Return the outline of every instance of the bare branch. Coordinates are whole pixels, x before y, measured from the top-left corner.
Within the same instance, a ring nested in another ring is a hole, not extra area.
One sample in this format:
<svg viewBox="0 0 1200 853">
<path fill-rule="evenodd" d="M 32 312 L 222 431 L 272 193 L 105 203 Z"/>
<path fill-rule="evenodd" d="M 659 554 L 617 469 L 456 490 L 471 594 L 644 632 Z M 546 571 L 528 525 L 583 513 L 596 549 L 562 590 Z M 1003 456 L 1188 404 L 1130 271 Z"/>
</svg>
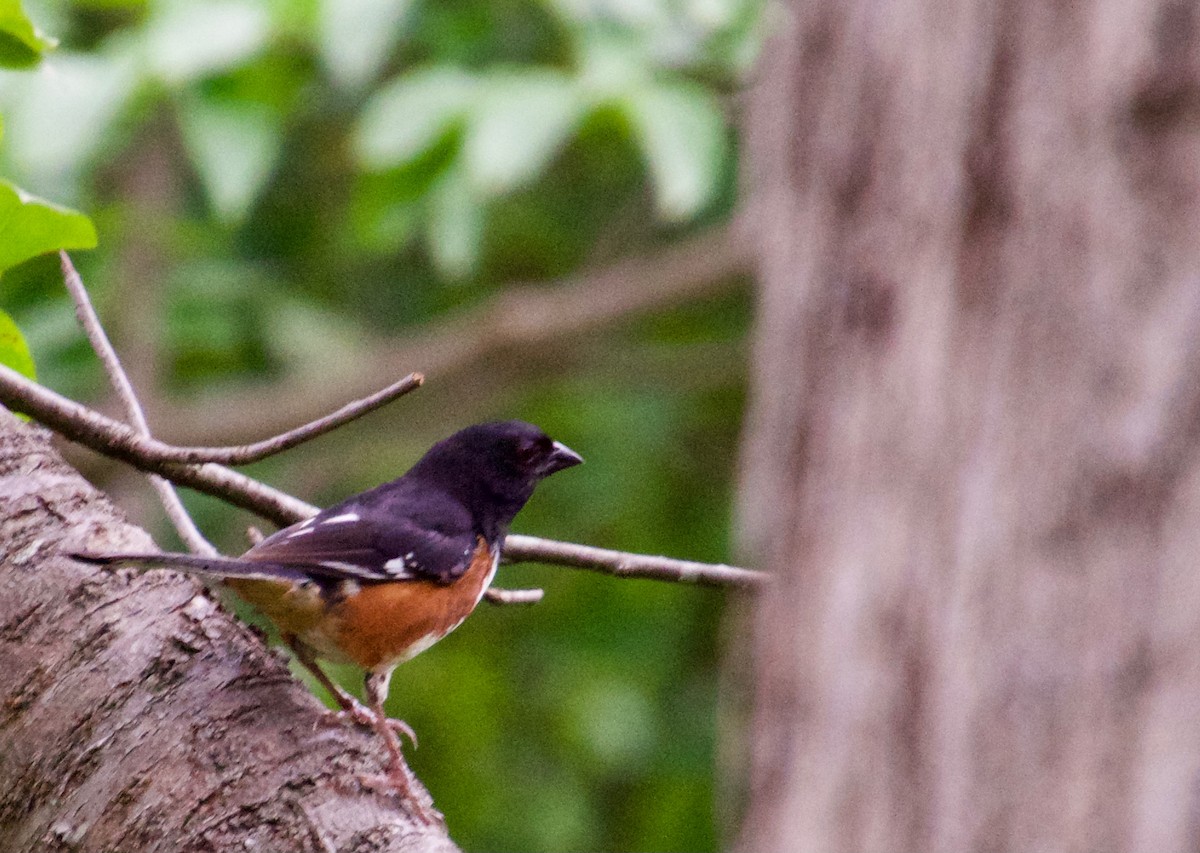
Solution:
<svg viewBox="0 0 1200 853">
<path fill-rule="evenodd" d="M 78 273 L 66 252 L 60 250 L 60 262 L 65 285 L 74 303 L 76 316 L 92 347 L 102 364 L 118 396 L 135 431 L 145 437 L 150 437 L 150 430 L 141 405 L 131 382 L 99 319 Z M 218 553 L 202 534 L 188 513 L 174 487 L 170 482 L 155 474 L 147 474 L 147 478 L 158 495 L 166 513 L 182 540 L 192 553 L 211 555 Z"/>
<path fill-rule="evenodd" d="M 188 512 L 172 483 L 155 474 L 146 474 L 148 479 L 158 495 L 166 513 L 183 542 L 191 553 L 211 556 L 218 553 L 216 549 L 203 535 Z"/>
<path fill-rule="evenodd" d="M 332 413 L 269 439 L 235 448 L 179 448 L 187 458 L 178 460 L 191 462 L 208 461 L 231 465 L 247 464 L 291 448 L 341 426 L 377 409 L 418 388 L 424 383 L 424 376 L 419 373 L 410 373 L 402 379 L 374 393 L 345 405 Z"/>
<path fill-rule="evenodd" d="M 640 314 L 659 311 L 722 291 L 752 267 L 754 242 L 747 238 L 742 220 L 736 219 L 643 256 L 627 258 L 606 267 L 565 278 L 558 282 L 511 286 L 482 304 L 406 336 L 403 345 L 387 340 L 367 341 L 351 360 L 356 370 L 322 376 L 316 382 L 310 374 L 295 376 L 269 388 L 246 389 L 163 409 L 157 422 L 179 440 L 238 441 L 248 435 L 282 431 L 290 424 L 305 421 L 335 404 L 337 394 L 363 395 L 383 376 L 392 376 L 420 364 L 426 376 L 443 376 L 473 367 L 507 349 L 537 350 L 555 341 L 571 338 Z"/>
<path fill-rule="evenodd" d="M 402 379 L 374 393 L 345 405 L 336 411 L 291 430 L 261 441 L 236 447 L 177 447 L 164 444 L 156 454 L 160 460 L 188 463 L 213 462 L 233 466 L 248 464 L 289 449 L 341 426 L 383 406 L 420 387 L 425 380 L 421 373 L 411 373 Z"/>
<path fill-rule="evenodd" d="M 572 567 L 628 578 L 638 578 L 693 583 L 698 585 L 750 589 L 762 588 L 768 582 L 768 576 L 761 572 L 722 564 L 708 564 L 657 556 L 641 555 L 577 544 L 537 538 L 529 536 L 511 534 L 505 539 L 504 558 L 513 562 L 539 562 Z"/>
<path fill-rule="evenodd" d="M 14 410 L 29 414 L 65 437 L 110 457 L 120 459 L 142 470 L 153 471 L 174 482 L 214 496 L 285 526 L 317 513 L 316 508 L 289 495 L 215 463 L 193 464 L 162 462 L 141 453 L 149 440 L 131 433 L 129 427 L 34 383 L 7 367 L 0 365 L 0 401 Z M 714 565 L 654 556 L 640 555 L 519 535 L 508 535 L 503 554 L 510 563 L 534 561 L 589 570 L 620 576 L 693 583 L 709 586 L 761 587 L 768 577 L 753 570 L 724 565 Z"/>
<path fill-rule="evenodd" d="M 66 252 L 59 250 L 60 263 L 65 285 L 74 303 L 76 316 L 92 347 L 102 364 L 129 417 L 134 428 L 143 435 L 149 435 L 149 427 L 131 382 L 101 324 L 79 275 Z"/>
<path fill-rule="evenodd" d="M 234 447 L 178 447 L 161 441 L 58 395 L 37 384 L 8 371 L 0 375 L 0 401 L 20 411 L 25 411 L 69 437 L 106 455 L 132 462 L 135 458 L 145 465 L 170 463 L 191 464 L 213 462 L 229 465 L 249 464 L 307 441 L 359 417 L 419 387 L 424 381 L 422 374 L 413 373 L 368 397 L 355 401 L 324 417 L 283 434 L 251 444 Z M 94 447 L 83 437 L 78 438 L 68 435 L 66 426 L 55 419 L 69 419 L 81 422 L 76 425 L 103 433 L 105 440 L 113 442 L 112 453 Z M 21 404 L 39 408 L 22 409 Z M 49 419 L 43 420 L 43 410 Z"/>
<path fill-rule="evenodd" d="M 173 482 L 219 498 L 282 525 L 287 525 L 316 513 L 316 508 L 284 493 L 215 463 L 191 464 L 164 461 L 146 448 L 169 447 L 151 438 L 140 437 L 127 425 L 107 417 L 29 380 L 4 365 L 0 365 L 0 402 L 12 409 L 32 416 L 67 439 L 83 445 L 103 455 L 126 462 L 141 470 L 156 473 Z"/>
</svg>

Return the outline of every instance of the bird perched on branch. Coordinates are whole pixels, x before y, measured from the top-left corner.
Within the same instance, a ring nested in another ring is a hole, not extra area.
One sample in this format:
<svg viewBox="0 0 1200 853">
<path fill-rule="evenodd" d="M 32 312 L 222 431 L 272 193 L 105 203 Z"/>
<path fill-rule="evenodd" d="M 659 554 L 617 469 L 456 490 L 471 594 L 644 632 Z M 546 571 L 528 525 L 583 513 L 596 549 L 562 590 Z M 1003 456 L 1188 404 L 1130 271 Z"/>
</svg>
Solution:
<svg viewBox="0 0 1200 853">
<path fill-rule="evenodd" d="M 432 823 L 441 816 L 416 795 L 396 731 L 413 734 L 402 721 L 388 719 L 383 709 L 392 670 L 456 629 L 473 610 L 494 578 L 506 529 L 544 477 L 582 462 L 581 456 L 529 423 L 510 421 L 471 426 L 436 444 L 403 476 L 346 500 L 266 538 L 237 559 L 179 554 L 73 554 L 77 560 L 109 566 L 161 567 L 218 577 L 276 624 L 285 643 L 341 705 L 341 716 L 375 729 L 388 745 L 389 763 L 384 783 L 418 806 L 418 817 Z M 365 670 L 367 708 L 331 681 L 316 659 L 357 664 Z"/>
</svg>

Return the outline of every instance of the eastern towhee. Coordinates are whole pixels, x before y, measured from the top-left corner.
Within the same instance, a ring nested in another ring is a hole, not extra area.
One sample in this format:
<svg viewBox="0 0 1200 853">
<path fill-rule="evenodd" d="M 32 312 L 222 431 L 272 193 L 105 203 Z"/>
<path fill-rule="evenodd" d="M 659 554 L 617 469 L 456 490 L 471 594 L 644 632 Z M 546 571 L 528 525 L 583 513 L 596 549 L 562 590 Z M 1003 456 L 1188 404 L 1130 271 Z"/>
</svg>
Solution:
<svg viewBox="0 0 1200 853">
<path fill-rule="evenodd" d="M 390 755 L 387 782 L 419 807 L 419 816 L 428 822 L 439 818 L 430 805 L 416 799 L 396 730 L 413 735 L 404 722 L 388 719 L 383 709 L 393 668 L 434 644 L 461 624 L 477 605 L 495 575 L 506 530 L 542 478 L 583 461 L 579 455 L 528 423 L 509 421 L 471 426 L 436 444 L 402 477 L 350 498 L 262 540 L 239 558 L 205 557 L 182 554 L 74 554 L 74 558 L 94 564 L 168 568 L 217 576 L 274 622 L 299 661 L 328 689 L 343 710 L 340 715 L 374 728 L 384 738 Z M 368 709 L 331 681 L 317 664 L 317 658 L 356 664 L 366 670 L 365 687 Z"/>
</svg>

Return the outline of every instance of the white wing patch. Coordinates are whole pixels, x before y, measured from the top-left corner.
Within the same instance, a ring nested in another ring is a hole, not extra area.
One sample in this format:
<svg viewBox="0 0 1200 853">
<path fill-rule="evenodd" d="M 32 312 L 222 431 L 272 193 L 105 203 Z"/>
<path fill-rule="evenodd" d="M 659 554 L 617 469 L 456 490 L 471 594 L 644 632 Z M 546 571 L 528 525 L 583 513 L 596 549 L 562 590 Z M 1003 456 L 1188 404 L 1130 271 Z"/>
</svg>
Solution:
<svg viewBox="0 0 1200 853">
<path fill-rule="evenodd" d="M 349 512 L 330 517 L 321 521 L 322 525 L 340 524 L 358 521 L 360 517 L 357 513 Z"/>
<path fill-rule="evenodd" d="M 415 560 L 415 553 L 411 551 L 404 555 L 390 559 L 384 563 L 383 567 L 393 579 L 414 579 L 419 576 L 413 572 L 420 570 Z"/>
<path fill-rule="evenodd" d="M 347 571 L 358 575 L 364 571 L 364 567 L 357 564 L 341 561 L 329 560 L 319 561 L 318 564 L 331 569 Z"/>
</svg>

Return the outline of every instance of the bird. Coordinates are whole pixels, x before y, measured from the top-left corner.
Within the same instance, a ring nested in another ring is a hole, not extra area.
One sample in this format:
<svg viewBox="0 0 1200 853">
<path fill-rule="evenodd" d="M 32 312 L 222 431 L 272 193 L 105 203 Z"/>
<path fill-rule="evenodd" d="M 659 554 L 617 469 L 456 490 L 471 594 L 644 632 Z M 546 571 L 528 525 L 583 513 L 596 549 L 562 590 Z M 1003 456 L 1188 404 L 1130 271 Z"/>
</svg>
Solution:
<svg viewBox="0 0 1200 853">
<path fill-rule="evenodd" d="M 431 803 L 416 795 L 398 733 L 416 738 L 405 722 L 389 719 L 383 708 L 393 670 L 455 630 L 476 607 L 494 578 L 507 528 L 545 477 L 581 463 L 583 457 L 530 423 L 514 420 L 471 425 L 436 443 L 401 477 L 349 498 L 265 538 L 237 558 L 169 553 L 70 554 L 75 560 L 109 567 L 166 568 L 216 577 L 273 622 L 297 659 L 330 693 L 342 710 L 335 716 L 374 729 L 387 745 L 388 761 L 385 776 L 362 781 L 397 792 L 406 803 L 416 804 L 416 816 L 429 824 L 442 819 Z M 318 661 L 355 664 L 364 670 L 366 706 L 333 682 L 322 669 Z"/>
</svg>

